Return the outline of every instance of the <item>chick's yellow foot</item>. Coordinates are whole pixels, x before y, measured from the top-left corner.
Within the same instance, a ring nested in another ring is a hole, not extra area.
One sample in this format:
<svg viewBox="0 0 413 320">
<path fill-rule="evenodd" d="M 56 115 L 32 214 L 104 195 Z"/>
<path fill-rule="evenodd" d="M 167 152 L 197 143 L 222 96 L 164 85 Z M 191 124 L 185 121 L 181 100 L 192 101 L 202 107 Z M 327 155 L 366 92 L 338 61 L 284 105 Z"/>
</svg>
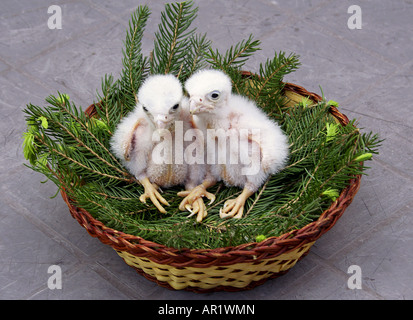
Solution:
<svg viewBox="0 0 413 320">
<path fill-rule="evenodd" d="M 238 201 L 238 197 L 237 199 L 233 199 L 227 200 L 224 204 L 223 208 L 220 209 L 220 217 L 224 219 L 229 218 L 233 218 L 238 219 L 242 217 L 244 208 L 244 203 L 246 202 Z"/>
<path fill-rule="evenodd" d="M 188 215 L 188 219 L 189 218 L 195 215 L 197 215 L 196 221 L 198 222 L 202 222 L 202 221 L 207 215 L 207 210 L 202 198 L 199 198 L 195 200 L 192 205 L 187 204 L 186 203 L 185 208 L 192 214 Z"/>
<path fill-rule="evenodd" d="M 206 191 L 206 187 L 205 186 L 201 184 L 191 190 L 178 192 L 178 194 L 177 195 L 181 197 L 185 197 L 182 201 L 179 207 L 180 211 L 185 211 L 185 207 L 187 203 L 188 204 L 192 205 L 195 200 L 204 197 L 208 198 L 210 201 L 209 205 L 213 203 L 215 200 L 215 195 Z"/>
<path fill-rule="evenodd" d="M 224 219 L 229 218 L 239 219 L 242 217 L 246 200 L 254 193 L 248 189 L 244 189 L 242 193 L 235 199 L 231 199 L 226 201 L 224 204 L 223 208 L 220 209 L 220 217 Z"/>
<path fill-rule="evenodd" d="M 161 213 L 166 213 L 166 210 L 161 206 L 160 202 L 164 205 L 169 206 L 169 203 L 162 197 L 158 191 L 158 187 L 154 184 L 151 183 L 148 178 L 144 178 L 141 182 L 144 187 L 144 193 L 140 196 L 139 200 L 144 203 L 146 204 L 146 198 L 150 198 L 152 202 Z"/>
<path fill-rule="evenodd" d="M 193 215 L 197 214 L 197 222 L 201 222 L 207 215 L 207 210 L 202 197 L 207 197 L 210 201 L 211 205 L 215 199 L 215 195 L 206 191 L 206 187 L 202 184 L 189 191 L 183 191 L 178 193 L 178 196 L 185 197 L 180 204 L 179 208 L 182 212 L 186 210 L 192 213 L 187 218 L 194 216 Z"/>
</svg>

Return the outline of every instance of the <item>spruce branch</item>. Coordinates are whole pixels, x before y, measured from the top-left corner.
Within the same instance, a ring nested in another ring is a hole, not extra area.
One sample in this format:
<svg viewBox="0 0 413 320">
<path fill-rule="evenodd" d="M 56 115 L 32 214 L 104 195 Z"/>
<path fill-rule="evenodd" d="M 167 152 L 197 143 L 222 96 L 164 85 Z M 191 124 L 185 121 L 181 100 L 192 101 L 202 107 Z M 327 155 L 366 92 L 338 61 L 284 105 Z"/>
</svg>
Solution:
<svg viewBox="0 0 413 320">
<path fill-rule="evenodd" d="M 269 94 L 272 95 L 278 92 L 283 89 L 283 77 L 292 72 L 298 69 L 299 65 L 300 65 L 299 60 L 297 55 L 291 54 L 286 57 L 284 52 L 280 52 L 277 56 L 277 53 L 272 60 L 267 60 L 265 64 L 261 64 L 259 69 L 259 73 L 260 77 L 254 79 L 259 79 L 260 81 L 259 85 L 255 86 L 259 89 L 256 91 L 254 100 L 259 101 L 260 96 Z"/>
<path fill-rule="evenodd" d="M 282 94 L 285 83 L 283 82 L 283 78 L 290 73 L 298 69 L 300 64 L 298 55 L 291 54 L 287 56 L 284 52 L 279 52 L 274 55 L 273 59 L 268 59 L 264 64 L 260 64 L 258 75 L 255 75 L 251 77 L 249 88 L 247 95 L 258 103 L 269 115 L 278 120 L 282 120 L 283 107 L 286 103 L 286 99 Z"/>
<path fill-rule="evenodd" d="M 185 81 L 187 79 L 195 72 L 200 69 L 206 68 L 207 64 L 205 60 L 205 51 L 211 46 L 211 41 L 206 38 L 206 34 L 202 35 L 194 34 L 189 39 L 190 43 L 187 49 L 186 59 L 182 65 L 182 72 L 180 72 L 178 77 L 181 81 Z"/>
<path fill-rule="evenodd" d="M 128 182 L 132 181 L 131 180 L 124 177 L 120 177 L 111 175 L 100 171 L 84 164 L 72 157 L 54 147 L 52 147 L 48 150 L 54 154 L 60 156 L 65 159 L 69 161 L 71 163 L 81 168 L 85 169 L 91 173 L 96 176 L 101 176 L 107 178 L 123 181 Z M 45 141 L 45 140 L 38 136 L 36 136 L 36 140 L 44 146 L 50 147 L 49 146 L 50 144 Z"/>
<path fill-rule="evenodd" d="M 102 153 L 109 156 L 115 164 L 116 163 L 119 167 L 121 165 L 114 155 L 109 151 L 107 146 L 103 145 L 100 139 L 98 139 L 94 133 L 92 133 L 87 124 L 88 123 L 85 115 L 81 112 L 67 100 L 66 101 L 66 97 L 63 103 L 58 99 L 50 95 L 46 100 L 46 101 L 57 107 L 59 112 L 63 112 L 63 114 L 74 120 L 75 124 L 76 124 L 80 127 L 91 137 L 93 141 L 101 147 L 105 153 Z M 72 128 L 76 128 L 73 125 Z"/>
<path fill-rule="evenodd" d="M 139 6 L 131 16 L 129 23 L 129 27 L 124 44 L 126 49 L 122 50 L 123 56 L 123 68 L 120 81 L 120 85 L 122 90 L 123 96 L 127 105 L 133 105 L 137 103 L 137 92 L 143 79 L 148 69 L 148 58 L 143 57 L 141 44 L 147 21 L 151 13 L 148 7 L 146 5 L 142 6 Z"/>
<path fill-rule="evenodd" d="M 89 152 L 95 157 L 101 161 L 106 166 L 113 169 L 119 173 L 124 176 L 129 176 L 129 174 L 118 167 L 114 165 L 105 159 L 96 152 L 81 140 L 77 137 L 61 123 L 50 120 L 58 126 L 77 142 L 79 146 L 84 148 Z"/>
<path fill-rule="evenodd" d="M 121 93 L 121 89 L 119 88 L 120 82 L 114 80 L 112 75 L 106 75 L 102 78 L 101 89 L 101 94 L 97 92 L 97 98 L 98 102 L 94 104 L 95 106 L 95 110 L 99 117 L 104 123 L 110 135 L 112 135 L 114 130 L 113 124 L 118 122 L 120 119 L 122 114 L 119 110 L 120 99 Z"/>
<path fill-rule="evenodd" d="M 236 69 L 240 70 L 242 66 L 244 66 L 249 57 L 254 53 L 259 50 L 260 40 L 254 40 L 252 33 L 248 39 L 241 41 L 228 49 L 225 54 L 221 54 L 218 50 L 214 50 L 211 48 L 206 52 L 206 56 L 207 62 L 215 68 L 228 72 L 231 69 Z"/>
<path fill-rule="evenodd" d="M 155 39 L 154 48 L 151 59 L 150 69 L 152 74 L 166 74 L 171 73 L 177 75 L 184 64 L 188 48 L 190 45 L 191 39 L 196 29 L 189 29 L 193 20 L 196 19 L 198 8 L 193 8 L 193 1 L 187 1 L 178 3 L 169 3 L 165 4 L 165 11 L 161 13 L 161 22 L 158 27 L 158 30 L 155 34 Z"/>
</svg>

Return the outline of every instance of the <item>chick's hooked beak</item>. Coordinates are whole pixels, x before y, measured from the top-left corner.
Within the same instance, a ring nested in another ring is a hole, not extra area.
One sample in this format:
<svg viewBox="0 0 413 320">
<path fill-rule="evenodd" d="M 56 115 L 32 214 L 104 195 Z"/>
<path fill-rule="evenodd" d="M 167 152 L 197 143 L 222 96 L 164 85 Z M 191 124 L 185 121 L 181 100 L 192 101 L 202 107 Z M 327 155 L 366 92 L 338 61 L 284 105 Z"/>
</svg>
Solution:
<svg viewBox="0 0 413 320">
<path fill-rule="evenodd" d="M 214 106 L 210 104 L 207 103 L 204 98 L 198 97 L 191 97 L 189 100 L 190 112 L 191 114 L 195 114 L 205 112 L 211 112 L 214 108 Z"/>
<path fill-rule="evenodd" d="M 170 118 L 166 115 L 157 115 L 154 120 L 156 128 L 159 129 L 167 129 L 169 128 L 171 124 L 173 119 L 168 119 Z"/>
</svg>

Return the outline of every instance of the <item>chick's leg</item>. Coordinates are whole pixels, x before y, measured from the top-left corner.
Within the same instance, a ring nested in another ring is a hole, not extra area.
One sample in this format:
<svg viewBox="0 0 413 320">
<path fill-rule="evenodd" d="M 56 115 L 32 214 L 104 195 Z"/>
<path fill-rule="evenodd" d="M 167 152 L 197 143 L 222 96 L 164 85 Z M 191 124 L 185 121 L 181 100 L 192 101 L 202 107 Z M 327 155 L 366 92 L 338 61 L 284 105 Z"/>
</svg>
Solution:
<svg viewBox="0 0 413 320">
<path fill-rule="evenodd" d="M 200 222 L 207 216 L 207 212 L 206 207 L 203 201 L 202 197 L 207 197 L 210 201 L 211 205 L 215 199 L 215 195 L 206 191 L 207 188 L 215 184 L 215 181 L 206 180 L 202 184 L 197 186 L 191 190 L 183 191 L 178 193 L 178 196 L 185 197 L 180 204 L 179 209 L 183 211 L 187 210 L 192 213 L 187 217 L 190 217 L 197 214 L 197 221 Z"/>
<path fill-rule="evenodd" d="M 224 205 L 220 210 L 220 217 L 223 218 L 228 218 L 232 217 L 236 219 L 242 218 L 245 203 L 246 201 L 254 192 L 246 188 L 244 188 L 242 192 L 237 198 L 233 199 L 227 200 Z"/>
<path fill-rule="evenodd" d="M 167 206 L 169 206 L 169 204 L 160 194 L 157 190 L 157 186 L 151 183 L 148 178 L 143 178 L 145 179 L 140 180 L 141 183 L 144 187 L 144 192 L 139 198 L 141 202 L 146 203 L 146 198 L 150 198 L 152 202 L 157 208 L 161 213 L 166 213 L 166 211 L 159 202 Z"/>
</svg>

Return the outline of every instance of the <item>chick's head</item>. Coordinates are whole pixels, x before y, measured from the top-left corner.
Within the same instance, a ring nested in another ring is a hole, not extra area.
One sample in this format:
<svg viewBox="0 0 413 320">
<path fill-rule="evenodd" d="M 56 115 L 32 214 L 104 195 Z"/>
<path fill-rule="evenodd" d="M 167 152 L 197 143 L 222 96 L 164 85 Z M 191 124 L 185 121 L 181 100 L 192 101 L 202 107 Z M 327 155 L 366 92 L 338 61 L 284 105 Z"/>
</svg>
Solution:
<svg viewBox="0 0 413 320">
<path fill-rule="evenodd" d="M 138 92 L 139 107 L 141 107 L 145 113 L 147 119 L 157 129 L 169 129 L 174 122 L 179 119 L 181 104 L 183 97 L 183 90 L 180 82 L 174 75 L 151 75 L 144 82 Z"/>
<path fill-rule="evenodd" d="M 223 72 L 218 70 L 201 70 L 190 77 L 185 84 L 185 88 L 189 95 L 190 112 L 193 114 L 208 113 L 214 113 L 220 109 L 221 107 L 225 105 L 231 95 L 232 85 L 230 77 Z"/>
</svg>

